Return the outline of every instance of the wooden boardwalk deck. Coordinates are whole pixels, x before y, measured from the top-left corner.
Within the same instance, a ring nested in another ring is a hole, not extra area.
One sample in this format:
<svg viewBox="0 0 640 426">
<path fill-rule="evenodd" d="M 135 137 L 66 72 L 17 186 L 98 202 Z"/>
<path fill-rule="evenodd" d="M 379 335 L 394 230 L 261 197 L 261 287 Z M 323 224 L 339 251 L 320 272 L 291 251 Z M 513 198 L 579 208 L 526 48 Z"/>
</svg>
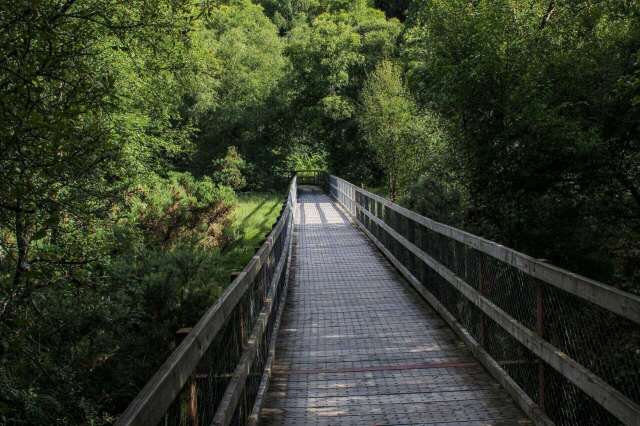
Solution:
<svg viewBox="0 0 640 426">
<path fill-rule="evenodd" d="M 491 425 L 531 424 L 509 397 L 473 358 L 444 322 L 410 287 L 368 239 L 350 223 L 348 219 L 327 196 L 316 191 L 301 191 L 289 291 L 277 340 L 277 350 L 271 383 L 262 408 L 260 423 L 264 425 L 380 425 L 384 424 Z"/>
</svg>

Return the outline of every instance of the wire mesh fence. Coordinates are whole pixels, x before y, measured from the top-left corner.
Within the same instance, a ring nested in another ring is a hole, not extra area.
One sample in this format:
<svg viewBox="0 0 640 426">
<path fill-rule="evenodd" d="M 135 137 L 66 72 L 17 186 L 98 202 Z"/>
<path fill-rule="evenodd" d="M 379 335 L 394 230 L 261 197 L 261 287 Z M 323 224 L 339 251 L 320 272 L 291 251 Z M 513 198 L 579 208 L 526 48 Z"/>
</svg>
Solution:
<svg viewBox="0 0 640 426">
<path fill-rule="evenodd" d="M 117 425 L 147 425 L 184 426 L 245 424 L 251 415 L 265 369 L 270 343 L 273 337 L 276 314 L 286 287 L 287 276 L 286 272 L 293 232 L 293 223 L 296 204 L 296 177 L 290 183 L 287 201 L 284 205 L 279 219 L 264 243 L 250 262 L 215 304 L 202 318 L 143 389 L 118 420 Z"/>
<path fill-rule="evenodd" d="M 640 424 L 640 329 L 639 325 L 640 299 L 633 295 L 616 290 L 544 263 L 480 238 L 429 220 L 333 176 L 328 176 L 326 183 L 327 191 L 356 219 L 360 226 L 400 264 L 423 289 L 428 291 L 472 337 L 475 344 L 491 357 L 519 388 L 542 413 L 540 420 L 561 425 L 597 425 Z"/>
</svg>

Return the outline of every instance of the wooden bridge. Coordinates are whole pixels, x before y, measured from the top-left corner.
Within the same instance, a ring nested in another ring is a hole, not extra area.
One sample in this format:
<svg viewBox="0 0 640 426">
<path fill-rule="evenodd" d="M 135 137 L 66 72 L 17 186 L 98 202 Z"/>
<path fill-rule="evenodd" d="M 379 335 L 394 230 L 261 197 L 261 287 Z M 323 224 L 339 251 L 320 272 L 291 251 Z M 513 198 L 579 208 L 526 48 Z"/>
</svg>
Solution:
<svg viewBox="0 0 640 426">
<path fill-rule="evenodd" d="M 640 425 L 640 298 L 558 268 L 489 241 L 427 219 L 338 178 L 311 171 L 294 177 L 279 221 L 253 259 L 193 329 L 118 420 L 118 425 L 227 425 L 231 424 L 298 425 L 383 425 L 431 424 L 445 426 L 552 424 L 571 425 Z"/>
<path fill-rule="evenodd" d="M 278 348 L 268 393 L 262 409 L 265 424 L 315 425 L 344 424 L 366 425 L 496 421 L 509 424 L 526 423 L 526 417 L 473 358 L 470 352 L 431 308 L 410 287 L 363 233 L 358 231 L 330 199 L 316 191 L 304 190 L 299 200 L 296 241 L 294 248 L 289 292 L 277 341 Z"/>
</svg>

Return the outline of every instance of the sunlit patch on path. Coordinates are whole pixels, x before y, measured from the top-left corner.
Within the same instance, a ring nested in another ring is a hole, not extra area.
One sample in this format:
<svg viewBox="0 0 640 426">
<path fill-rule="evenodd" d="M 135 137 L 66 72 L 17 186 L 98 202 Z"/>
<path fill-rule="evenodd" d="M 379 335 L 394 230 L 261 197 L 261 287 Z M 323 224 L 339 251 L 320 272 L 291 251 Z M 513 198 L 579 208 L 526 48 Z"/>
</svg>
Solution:
<svg viewBox="0 0 640 426">
<path fill-rule="evenodd" d="M 423 424 L 502 425 L 529 424 L 527 418 L 514 404 L 508 396 L 482 368 L 434 311 L 416 295 L 366 237 L 358 231 L 328 197 L 316 191 L 300 191 L 290 288 L 277 341 L 277 351 L 270 388 L 262 410 L 261 424 L 314 425 L 340 425 Z"/>
</svg>

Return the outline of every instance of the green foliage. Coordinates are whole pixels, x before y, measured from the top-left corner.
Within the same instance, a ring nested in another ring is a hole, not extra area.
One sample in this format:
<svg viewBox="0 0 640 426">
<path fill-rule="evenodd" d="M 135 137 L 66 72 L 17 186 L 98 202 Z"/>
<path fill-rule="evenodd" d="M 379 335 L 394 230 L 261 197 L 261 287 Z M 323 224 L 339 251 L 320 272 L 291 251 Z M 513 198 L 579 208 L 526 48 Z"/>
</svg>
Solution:
<svg viewBox="0 0 640 426">
<path fill-rule="evenodd" d="M 80 2 L 19 2 L 1 6 L 2 32 L 0 43 L 3 60 L 0 94 L 0 137 L 3 154 L 0 161 L 3 177 L 0 181 L 0 222 L 4 231 L 11 235 L 3 241 L 7 255 L 2 262 L 13 263 L 12 285 L 0 302 L 0 318 L 8 316 L 18 300 L 31 293 L 30 276 L 41 274 L 41 267 L 32 264 L 35 247 L 41 247 L 64 262 L 84 262 L 84 250 L 60 232 L 72 221 L 77 230 L 89 231 L 120 200 L 123 189 L 141 175 L 164 167 L 188 145 L 189 126 L 183 126 L 175 112 L 179 99 L 178 75 L 185 42 L 179 35 L 188 30 L 192 10 L 189 3 L 165 0 L 123 3 L 105 0 Z"/>
<path fill-rule="evenodd" d="M 300 170 L 327 170 L 328 168 L 327 153 L 324 151 L 322 146 L 315 146 L 306 141 L 294 141 L 293 149 L 289 154 L 286 161 L 286 168 L 291 171 Z"/>
<path fill-rule="evenodd" d="M 209 178 L 198 180 L 186 173 L 170 173 L 168 178 L 153 178 L 130 189 L 125 202 L 112 210 L 108 217 L 86 228 L 72 217 L 65 218 L 55 233 L 60 235 L 32 247 L 34 265 L 25 278 L 31 292 L 15 302 L 10 315 L 0 324 L 2 351 L 0 359 L 0 376 L 5 384 L 0 391 L 0 401 L 6 401 L 7 408 L 0 411 L 6 422 L 25 422 L 31 424 L 99 424 L 112 422 L 174 347 L 174 333 L 179 327 L 192 326 L 221 292 L 227 280 L 218 276 L 218 265 L 223 263 L 219 250 L 231 243 L 224 231 L 232 225 L 231 211 L 235 198 L 231 189 L 214 184 Z"/>
<path fill-rule="evenodd" d="M 243 174 L 246 164 L 243 158 L 239 154 L 237 150 L 234 146 L 229 146 L 225 157 L 214 161 L 213 163 L 214 171 L 212 175 L 213 180 L 223 185 L 228 186 L 236 190 L 242 189 L 246 184 L 246 180 Z"/>
<path fill-rule="evenodd" d="M 263 6 L 267 15 L 269 16 L 282 32 L 288 32 L 296 23 L 305 22 L 313 19 L 324 9 L 321 0 L 260 0 L 257 2 Z"/>
<path fill-rule="evenodd" d="M 422 105 L 429 105 L 448 117 L 457 130 L 456 153 L 462 160 L 458 174 L 466 176 L 470 203 L 466 226 L 526 252 L 609 282 L 629 282 L 622 270 L 627 262 L 618 247 L 629 249 L 640 225 L 638 154 L 637 88 L 638 50 L 640 46 L 640 7 L 637 2 L 603 1 L 537 1 L 533 2 L 493 1 L 436 0 L 421 4 L 415 3 L 404 38 L 403 57 L 407 63 L 410 86 Z"/>
<path fill-rule="evenodd" d="M 277 192 L 267 193 L 257 193 L 243 193 L 238 195 L 238 203 L 232 216 L 231 232 L 234 236 L 233 241 L 225 247 L 221 261 L 218 265 L 219 269 L 216 273 L 222 279 L 228 278 L 231 272 L 242 270 L 251 259 L 255 252 L 259 248 L 277 220 L 281 210 L 283 198 L 282 194 Z"/>
<path fill-rule="evenodd" d="M 234 201 L 233 191 L 228 187 L 215 185 L 209 177 L 198 180 L 187 173 L 170 173 L 167 179 L 157 178 L 150 182 L 131 189 L 127 202 L 128 208 L 125 223 L 140 230 L 144 239 L 144 245 L 166 248 L 185 243 L 206 248 L 214 248 L 222 245 L 223 230 L 228 225 L 227 221 Z M 132 239 L 129 234 L 126 239 Z"/>
<path fill-rule="evenodd" d="M 435 176 L 438 172 L 437 167 L 443 153 L 444 135 L 436 114 L 418 111 L 417 105 L 408 92 L 402 79 L 401 67 L 385 59 L 373 72 L 365 84 L 362 93 L 362 111 L 359 117 L 361 131 L 374 152 L 381 168 L 385 171 L 388 180 L 389 196 L 393 201 L 400 194 L 405 192 L 409 185 L 429 166 L 429 173 Z"/>
<path fill-rule="evenodd" d="M 197 179 L 187 173 L 170 172 L 174 167 L 187 165 L 193 150 L 194 113 L 209 95 L 193 96 L 197 81 L 212 82 L 211 73 L 220 59 L 202 50 L 200 11 L 189 1 L 116 2 L 108 0 L 93 0 L 81 2 L 25 1 L 0 6 L 2 66 L 0 70 L 0 143 L 3 153 L 0 162 L 0 377 L 0 423 L 53 424 L 99 424 L 112 422 L 172 349 L 175 328 L 193 324 L 226 283 L 213 278 L 222 248 L 230 243 L 231 211 L 234 201 L 233 191 L 205 177 Z M 215 77 L 227 83 L 223 73 Z M 237 103 L 240 92 L 232 92 Z M 246 108 L 236 103 L 231 108 Z"/>
<path fill-rule="evenodd" d="M 372 154 L 361 139 L 358 131 L 356 113 L 360 91 L 368 73 L 372 71 L 380 60 L 395 55 L 397 41 L 401 28 L 398 21 L 386 19 L 381 11 L 368 7 L 366 2 L 360 1 L 327 2 L 325 11 L 309 21 L 299 23 L 289 33 L 286 53 L 292 64 L 289 83 L 293 88 L 290 116 L 295 117 L 294 127 L 301 128 L 316 143 L 324 144 L 329 155 L 329 164 L 334 171 L 345 177 L 358 180 L 373 178 L 378 169 L 372 159 Z M 353 163 L 352 158 L 360 158 L 364 161 Z M 298 133 L 293 137 L 300 138 Z"/>
<path fill-rule="evenodd" d="M 201 46 L 210 60 L 214 60 L 217 66 L 214 72 L 216 83 L 208 82 L 206 90 L 215 90 L 214 101 L 200 106 L 202 110 L 211 110 L 219 123 L 230 124 L 237 124 L 248 118 L 251 111 L 262 106 L 276 86 L 282 74 L 285 61 L 281 54 L 283 47 L 282 40 L 278 38 L 276 29 L 263 14 L 261 9 L 249 1 L 237 0 L 211 9 L 203 28 L 199 34 Z"/>
<path fill-rule="evenodd" d="M 193 116 L 199 130 L 197 141 L 198 150 L 194 159 L 201 174 L 209 173 L 211 161 L 224 155 L 228 146 L 236 146 L 240 154 L 250 163 L 260 163 L 260 155 L 253 147 L 262 136 L 261 131 L 268 123 L 272 113 L 268 104 L 284 73 L 286 61 L 283 55 L 284 43 L 278 36 L 278 30 L 263 13 L 261 8 L 247 0 L 236 0 L 211 8 L 202 28 L 196 34 L 196 56 L 208 71 L 206 79 L 196 83 L 192 97 L 195 101 Z"/>
<path fill-rule="evenodd" d="M 397 22 L 386 20 L 381 12 L 358 3 L 353 9 L 341 10 L 335 13 L 322 13 L 310 24 L 300 25 L 292 30 L 287 48 L 287 53 L 292 62 L 295 81 L 303 92 L 304 99 L 317 99 L 321 102 L 328 97 L 333 99 L 329 103 L 336 104 L 340 102 L 354 104 L 359 90 L 366 76 L 366 72 L 371 70 L 380 59 L 392 55 L 395 49 L 395 44 L 400 28 Z"/>
<path fill-rule="evenodd" d="M 465 214 L 468 210 L 468 197 L 466 189 L 458 177 L 452 175 L 450 180 L 445 179 L 441 176 L 435 177 L 428 173 L 419 176 L 416 181 L 410 184 L 406 193 L 400 201 L 401 204 L 414 211 L 419 212 L 433 220 L 453 226 L 460 227 L 465 227 Z"/>
</svg>

